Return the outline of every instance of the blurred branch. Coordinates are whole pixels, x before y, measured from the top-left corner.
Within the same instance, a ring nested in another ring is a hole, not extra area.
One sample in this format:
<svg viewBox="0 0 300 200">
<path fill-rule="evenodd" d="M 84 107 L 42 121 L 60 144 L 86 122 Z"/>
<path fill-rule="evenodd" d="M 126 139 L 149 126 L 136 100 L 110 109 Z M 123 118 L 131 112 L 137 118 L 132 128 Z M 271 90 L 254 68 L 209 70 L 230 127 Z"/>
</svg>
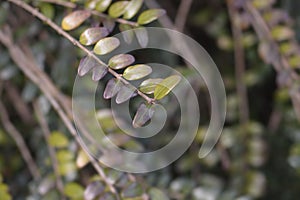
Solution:
<svg viewBox="0 0 300 200">
<path fill-rule="evenodd" d="M 47 122 L 37 102 L 33 102 L 35 103 L 33 104 L 35 112 L 37 116 L 37 120 L 40 125 L 45 141 L 46 142 L 49 153 L 55 176 L 56 180 L 56 185 L 58 190 L 63 198 L 61 199 L 65 199 L 64 194 L 64 189 L 63 182 L 60 175 L 59 176 L 58 161 L 56 155 L 55 149 L 52 147 L 51 146 L 48 141 L 51 134 L 50 130 L 47 124 Z"/>
<path fill-rule="evenodd" d="M 35 180 L 38 180 L 40 178 L 40 174 L 37 166 L 31 154 L 29 149 L 26 144 L 23 138 L 21 133 L 16 129 L 9 119 L 9 116 L 7 111 L 2 101 L 0 99 L 0 114 L 1 122 L 5 130 L 12 138 L 15 141 L 18 148 L 22 156 L 26 163 L 31 174 Z"/>
<path fill-rule="evenodd" d="M 181 2 L 178 10 L 177 15 L 175 19 L 175 27 L 176 27 L 178 31 L 183 32 L 188 15 L 192 4 L 193 0 L 181 0 Z"/>
<path fill-rule="evenodd" d="M 33 120 L 30 109 L 29 108 L 26 103 L 22 99 L 18 90 L 10 81 L 5 81 L 4 84 L 5 90 L 10 101 L 14 106 L 15 109 L 22 120 L 24 122 L 27 124 L 32 124 L 33 122 Z"/>
<path fill-rule="evenodd" d="M 297 116 L 300 121 L 300 98 L 299 87 L 296 83 L 300 80 L 299 76 L 295 70 L 293 70 L 285 56 L 281 55 L 278 44 L 273 38 L 270 29 L 267 24 L 264 20 L 260 12 L 254 7 L 250 1 L 245 1 L 242 5 L 244 9 L 249 15 L 251 18 L 251 22 L 254 29 L 262 42 L 266 42 L 269 46 L 271 57 L 270 62 L 274 67 L 278 74 L 278 83 L 280 87 L 285 87 L 289 88 L 290 92 L 290 96 Z"/>
<path fill-rule="evenodd" d="M 72 135 L 79 144 L 83 147 L 82 141 L 77 134 L 77 132 L 71 121 L 68 117 L 61 104 L 60 104 L 62 100 L 62 96 L 46 74 L 42 71 L 41 71 L 36 62 L 26 55 L 18 45 L 13 43 L 11 33 L 9 27 L 5 25 L 5 31 L 0 29 L 0 41 L 8 50 L 10 54 L 12 59 L 28 78 L 43 92 L 45 96 L 49 101 L 52 106 L 64 123 Z M 95 169 L 105 182 L 109 188 L 111 192 L 115 194 L 118 197 L 116 190 L 110 182 L 106 176 L 103 170 L 99 165 L 98 161 L 96 160 L 87 152 L 91 163 Z M 70 113 L 71 111 L 66 112 Z"/>
<path fill-rule="evenodd" d="M 243 125 L 249 121 L 249 110 L 248 101 L 247 88 L 245 82 L 244 83 L 246 65 L 245 62 L 245 55 L 242 41 L 243 37 L 243 34 L 241 28 L 236 23 L 237 16 L 235 8 L 233 5 L 233 0 L 227 0 L 227 4 L 232 30 L 232 32 L 234 40 L 234 51 L 235 67 L 236 87 L 238 96 L 240 121 Z"/>
</svg>

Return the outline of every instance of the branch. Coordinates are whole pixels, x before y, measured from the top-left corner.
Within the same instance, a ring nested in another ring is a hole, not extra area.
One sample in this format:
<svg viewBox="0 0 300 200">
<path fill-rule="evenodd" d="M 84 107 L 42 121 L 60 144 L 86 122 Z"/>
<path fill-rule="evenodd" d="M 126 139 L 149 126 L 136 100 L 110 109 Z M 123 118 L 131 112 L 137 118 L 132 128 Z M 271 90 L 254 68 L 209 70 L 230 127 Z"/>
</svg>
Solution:
<svg viewBox="0 0 300 200">
<path fill-rule="evenodd" d="M 31 174 L 35 180 L 38 180 L 40 178 L 40 174 L 37 166 L 31 154 L 29 149 L 26 144 L 23 138 L 21 133 L 16 129 L 9 119 L 9 116 L 7 110 L 6 110 L 4 105 L 0 99 L 0 114 L 1 122 L 3 126 L 6 131 L 12 138 L 15 142 L 22 156 L 26 163 Z"/>
<path fill-rule="evenodd" d="M 59 176 L 58 161 L 56 155 L 55 150 L 49 143 L 49 138 L 51 134 L 44 115 L 43 114 L 36 101 L 33 105 L 34 106 L 34 110 L 37 116 L 37 120 L 40 125 L 45 141 L 46 142 L 50 157 L 56 180 L 56 186 L 58 190 L 61 194 L 64 200 L 65 199 L 64 195 L 64 191 L 63 182 L 60 175 Z"/>
<path fill-rule="evenodd" d="M 84 47 L 81 43 L 66 32 L 56 24 L 48 18 L 38 11 L 29 5 L 24 2 L 20 0 L 7 0 L 10 2 L 15 4 L 20 7 L 24 9 L 41 20 L 43 22 L 47 24 L 54 30 L 61 35 L 67 39 L 83 51 L 89 56 L 95 59 L 99 64 L 107 67 L 109 73 L 126 85 L 132 85 L 127 81 L 119 74 L 112 69 L 108 67 L 108 65 L 102 61 L 93 53 L 88 49 Z M 154 103 L 155 100 L 149 97 L 136 88 L 137 87 L 131 86 L 134 87 L 138 94 L 139 95 L 143 98 L 149 103 Z"/>
<path fill-rule="evenodd" d="M 298 119 L 300 120 L 300 97 L 299 88 L 296 84 L 299 80 L 299 76 L 296 71 L 293 70 L 291 66 L 290 66 L 286 57 L 280 54 L 279 46 L 275 40 L 272 37 L 270 29 L 259 12 L 249 1 L 244 1 L 243 6 L 244 10 L 247 12 L 252 19 L 251 21 L 252 25 L 259 37 L 262 42 L 267 41 L 270 47 L 270 53 L 272 56 L 271 62 L 277 72 L 279 78 L 283 73 L 286 77 L 284 80 L 278 81 L 279 86 L 289 88 L 290 92 L 290 96 Z"/>
<path fill-rule="evenodd" d="M 192 4 L 193 0 L 181 0 L 181 3 L 178 10 L 177 15 L 175 19 L 175 27 L 176 27 L 178 31 L 183 32 L 186 21 Z"/>
<path fill-rule="evenodd" d="M 244 81 L 245 75 L 246 64 L 245 63 L 245 55 L 242 40 L 243 34 L 239 26 L 235 23 L 237 16 L 238 18 L 237 13 L 233 5 L 233 1 L 231 0 L 227 0 L 227 3 L 228 11 L 230 19 L 234 41 L 234 48 L 235 68 L 236 86 L 239 99 L 239 110 L 240 120 L 243 125 L 249 121 L 249 110 L 248 101 L 247 88 Z"/>
</svg>

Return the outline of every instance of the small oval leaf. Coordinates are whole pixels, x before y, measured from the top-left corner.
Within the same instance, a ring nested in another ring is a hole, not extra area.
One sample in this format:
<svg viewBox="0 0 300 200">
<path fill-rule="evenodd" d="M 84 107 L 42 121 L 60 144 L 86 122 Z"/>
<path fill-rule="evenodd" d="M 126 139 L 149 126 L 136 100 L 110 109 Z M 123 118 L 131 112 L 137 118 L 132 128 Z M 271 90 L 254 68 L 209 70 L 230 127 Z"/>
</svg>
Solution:
<svg viewBox="0 0 300 200">
<path fill-rule="evenodd" d="M 169 198 L 164 192 L 157 188 L 151 188 L 149 191 L 149 195 L 151 199 L 152 200 L 169 200 Z"/>
<path fill-rule="evenodd" d="M 133 126 L 134 128 L 138 128 L 141 127 L 151 119 L 154 113 L 154 109 L 151 108 L 151 105 L 146 106 L 144 103 L 142 104 L 141 104 L 137 111 L 133 121 Z"/>
<path fill-rule="evenodd" d="M 94 28 L 89 28 L 84 31 L 80 36 L 80 40 L 79 40 L 81 44 L 86 45 L 90 45 L 94 44 L 101 39 L 107 36 L 109 33 L 107 29 L 103 27 L 92 27 Z"/>
<path fill-rule="evenodd" d="M 174 75 L 165 79 L 161 82 L 159 83 L 155 89 L 154 94 L 154 98 L 158 100 L 159 100 L 163 98 L 170 93 L 173 88 L 180 82 L 181 78 L 179 75 Z"/>
<path fill-rule="evenodd" d="M 277 26 L 272 29 L 272 34 L 273 38 L 277 40 L 278 41 L 282 41 L 290 39 L 293 37 L 294 37 L 295 33 L 291 28 L 284 26 Z"/>
<path fill-rule="evenodd" d="M 76 28 L 82 24 L 85 20 L 91 16 L 91 15 L 90 11 L 82 10 L 78 10 L 71 13 L 65 17 L 63 18 L 62 23 L 61 25 L 63 29 L 68 31 Z"/>
<path fill-rule="evenodd" d="M 138 65 L 131 66 L 126 69 L 123 74 L 123 77 L 128 80 L 137 80 L 143 78 L 148 75 L 152 72 L 152 68 L 150 66 L 142 64 L 138 64 Z"/>
<path fill-rule="evenodd" d="M 98 196 L 104 192 L 105 188 L 105 187 L 102 183 L 98 181 L 93 181 L 95 182 L 90 183 L 87 187 L 84 192 L 84 199 L 87 200 L 92 200 L 96 198 Z"/>
<path fill-rule="evenodd" d="M 85 75 L 93 68 L 97 65 L 97 63 L 95 59 L 91 57 L 87 56 L 86 56 L 82 58 L 79 65 L 78 70 L 78 74 L 79 76 L 83 76 Z"/>
<path fill-rule="evenodd" d="M 127 6 L 129 2 L 127 1 L 118 1 L 114 3 L 110 6 L 110 7 L 108 11 L 109 15 L 114 18 L 117 18 L 124 14 L 126 11 Z"/>
<path fill-rule="evenodd" d="M 147 32 L 146 28 L 142 27 L 138 27 L 140 28 L 134 29 L 135 34 L 137 38 L 138 42 L 142 48 L 146 48 L 148 44 L 149 40 L 148 32 Z"/>
<path fill-rule="evenodd" d="M 108 18 L 104 20 L 103 19 L 102 23 L 105 28 L 107 28 L 108 31 L 111 32 L 114 30 L 116 24 L 115 20 L 111 18 Z"/>
<path fill-rule="evenodd" d="M 150 9 L 148 10 L 147 10 L 142 13 L 141 14 L 138 18 L 138 24 L 143 25 L 150 23 L 154 21 L 165 14 L 166 12 L 165 10 L 161 9 Z"/>
<path fill-rule="evenodd" d="M 108 72 L 108 68 L 106 66 L 98 64 L 98 65 L 93 68 L 93 72 L 92 79 L 94 81 L 98 81 L 102 79 L 107 73 Z"/>
<path fill-rule="evenodd" d="M 120 80 L 114 79 L 110 79 L 112 80 L 109 80 L 106 86 L 103 96 L 105 99 L 109 99 L 115 96 L 120 90 L 123 84 L 122 84 Z"/>
<path fill-rule="evenodd" d="M 123 199 L 129 199 L 139 197 L 143 195 L 143 189 L 141 185 L 135 182 L 131 184 L 122 191 L 121 195 Z"/>
<path fill-rule="evenodd" d="M 117 48 L 120 44 L 120 40 L 114 37 L 106 37 L 108 38 L 104 38 L 98 41 L 94 48 L 94 52 L 99 55 L 104 55 L 111 52 Z"/>
<path fill-rule="evenodd" d="M 145 93 L 146 94 L 153 94 L 157 85 L 164 79 L 157 78 L 159 79 L 148 79 L 142 82 L 139 88 L 141 92 Z"/>
<path fill-rule="evenodd" d="M 118 54 L 120 55 L 113 56 L 109 61 L 109 67 L 111 67 L 111 68 L 116 70 L 124 68 L 130 65 L 135 62 L 135 58 L 132 55 L 128 54 Z"/>
<path fill-rule="evenodd" d="M 126 19 L 130 19 L 135 16 L 140 9 L 143 3 L 143 0 L 131 0 L 126 9 L 126 13 L 125 11 L 123 18 Z"/>
<path fill-rule="evenodd" d="M 106 11 L 110 4 L 111 4 L 112 0 L 100 0 L 96 3 L 95 8 L 97 11 L 102 12 Z"/>
<path fill-rule="evenodd" d="M 84 191 L 82 186 L 76 183 L 72 182 L 71 183 L 67 183 L 67 184 L 64 188 L 64 192 L 66 196 L 71 198 L 74 199 L 79 199 L 83 197 L 83 193 Z"/>
<path fill-rule="evenodd" d="M 61 133 L 56 131 L 55 131 L 49 136 L 48 140 L 49 144 L 54 147 L 60 148 L 65 147 L 67 146 L 69 142 L 67 137 Z"/>
<path fill-rule="evenodd" d="M 135 33 L 134 35 L 134 31 L 133 31 L 131 26 L 126 24 L 121 24 L 120 23 L 119 28 L 122 33 L 122 35 L 124 40 L 127 44 L 131 44 L 131 43 L 133 40 Z"/>
<path fill-rule="evenodd" d="M 116 103 L 119 104 L 126 102 L 128 100 L 136 95 L 135 91 L 136 91 L 134 87 L 130 85 L 123 85 L 117 95 L 116 99 Z"/>
</svg>

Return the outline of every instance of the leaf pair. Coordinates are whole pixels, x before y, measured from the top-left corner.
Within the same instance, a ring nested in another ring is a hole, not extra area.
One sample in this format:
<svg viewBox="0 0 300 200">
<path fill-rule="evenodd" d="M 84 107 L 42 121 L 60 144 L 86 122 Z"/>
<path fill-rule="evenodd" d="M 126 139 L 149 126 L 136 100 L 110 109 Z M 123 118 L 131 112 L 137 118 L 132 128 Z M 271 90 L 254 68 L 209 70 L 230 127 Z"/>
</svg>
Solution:
<svg viewBox="0 0 300 200">
<path fill-rule="evenodd" d="M 135 16 L 140 9 L 143 3 L 143 0 L 133 0 L 129 1 L 120 1 L 113 3 L 110 7 L 108 11 L 109 15 L 114 18 L 117 18 L 123 15 L 123 18 L 126 19 L 130 19 Z"/>
<path fill-rule="evenodd" d="M 154 92 L 154 98 L 157 100 L 159 100 L 163 98 L 170 93 L 172 89 L 174 89 L 179 82 L 180 82 L 181 78 L 179 75 L 172 75 L 174 76 L 170 76 L 165 79 L 149 79 L 142 82 L 139 88 L 141 92 L 142 92 L 146 94 L 153 94 Z"/>
<path fill-rule="evenodd" d="M 114 79 L 109 80 L 106 86 L 103 96 L 105 99 L 109 99 L 117 95 L 116 99 L 116 103 L 119 104 L 123 103 L 133 97 L 136 96 L 136 90 L 133 86 L 129 85 L 126 85 L 119 80 L 114 78 Z"/>
<path fill-rule="evenodd" d="M 95 81 L 99 81 L 100 80 L 107 74 L 108 70 L 106 66 L 102 65 L 96 61 L 93 57 L 87 56 L 86 56 L 81 59 L 78 69 L 78 74 L 79 76 L 83 76 L 87 74 L 90 70 L 94 70 L 93 71 L 92 79 Z"/>
</svg>

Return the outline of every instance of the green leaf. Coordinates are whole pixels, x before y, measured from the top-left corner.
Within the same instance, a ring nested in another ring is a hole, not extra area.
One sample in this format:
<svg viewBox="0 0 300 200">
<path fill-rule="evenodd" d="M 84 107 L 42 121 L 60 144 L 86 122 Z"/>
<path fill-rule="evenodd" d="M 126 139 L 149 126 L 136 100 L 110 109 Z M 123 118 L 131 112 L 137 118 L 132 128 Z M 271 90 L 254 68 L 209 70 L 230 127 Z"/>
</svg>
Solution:
<svg viewBox="0 0 300 200">
<path fill-rule="evenodd" d="M 56 153 L 57 159 L 59 163 L 65 163 L 73 160 L 74 158 L 73 152 L 72 154 L 70 151 L 66 150 L 61 150 Z"/>
<path fill-rule="evenodd" d="M 153 94 L 157 85 L 164 79 L 157 78 L 159 79 L 148 79 L 142 82 L 139 88 L 141 92 L 145 93 L 146 94 Z"/>
<path fill-rule="evenodd" d="M 120 90 L 122 86 L 123 85 L 121 81 L 114 78 L 115 79 L 110 79 L 107 84 L 104 92 L 103 96 L 105 99 L 109 99 L 115 96 Z"/>
<path fill-rule="evenodd" d="M 104 192 L 105 188 L 105 187 L 102 183 L 98 181 L 93 181 L 95 182 L 90 183 L 87 187 L 84 192 L 84 199 L 87 200 L 92 200 L 94 199 L 99 195 Z"/>
<path fill-rule="evenodd" d="M 97 11 L 102 12 L 106 11 L 110 4 L 111 4 L 112 0 L 100 0 L 96 3 L 95 8 Z"/>
<path fill-rule="evenodd" d="M 130 184 L 128 187 L 123 190 L 121 194 L 122 198 L 131 198 L 138 197 L 143 195 L 143 188 L 138 183 L 134 182 L 135 183 Z"/>
<path fill-rule="evenodd" d="M 88 155 L 82 150 L 81 149 L 78 153 L 76 160 L 76 166 L 80 169 L 87 165 L 90 161 Z"/>
<path fill-rule="evenodd" d="M 161 9 L 151 9 L 144 11 L 138 18 L 138 24 L 143 25 L 150 23 L 154 21 L 165 14 L 166 12 L 165 10 Z"/>
<path fill-rule="evenodd" d="M 281 41 L 291 39 L 293 36 L 294 38 L 295 33 L 292 29 L 286 26 L 282 26 L 281 25 L 274 27 L 272 30 L 272 34 L 273 38 L 277 40 L 277 41 Z"/>
<path fill-rule="evenodd" d="M 116 49 L 120 44 L 120 42 L 118 38 L 112 37 L 106 37 L 108 38 L 104 38 L 97 42 L 97 43 L 94 48 L 94 52 L 99 55 L 104 55 L 109 53 Z"/>
<path fill-rule="evenodd" d="M 60 148 L 62 147 L 66 147 L 68 144 L 68 140 L 66 136 L 59 132 L 55 131 L 56 132 L 51 132 L 53 133 L 49 136 L 48 141 L 51 146 Z"/>
<path fill-rule="evenodd" d="M 255 7 L 259 9 L 264 9 L 272 6 L 275 2 L 275 0 L 262 0 L 264 1 L 260 0 L 253 0 L 253 2 L 252 2 L 254 6 Z"/>
<path fill-rule="evenodd" d="M 148 44 L 149 40 L 148 32 L 147 32 L 146 28 L 142 27 L 138 27 L 140 28 L 134 29 L 135 34 L 137 38 L 138 42 L 142 48 L 146 48 Z"/>
<path fill-rule="evenodd" d="M 151 188 L 149 191 L 149 195 L 151 200 L 169 200 L 168 196 L 163 192 L 159 189 L 157 188 Z"/>
<path fill-rule="evenodd" d="M 111 68 L 116 70 L 124 68 L 130 65 L 135 62 L 135 58 L 132 55 L 128 54 L 118 54 L 120 55 L 113 56 L 109 61 L 109 67 L 111 67 Z"/>
<path fill-rule="evenodd" d="M 125 11 L 123 18 L 126 19 L 130 19 L 135 16 L 140 9 L 143 3 L 143 0 L 131 0 L 126 9 L 126 13 Z"/>
<path fill-rule="evenodd" d="M 65 17 L 63 18 L 62 23 L 61 25 L 63 29 L 68 31 L 76 28 L 82 24 L 85 20 L 91 16 L 91 15 L 90 11 L 84 10 L 78 10 L 71 13 Z"/>
<path fill-rule="evenodd" d="M 114 3 L 110 6 L 110 7 L 108 11 L 108 13 L 111 17 L 116 18 L 117 18 L 124 14 L 126 10 L 126 8 L 129 2 L 127 1 L 118 1 Z"/>
<path fill-rule="evenodd" d="M 78 74 L 79 76 L 83 76 L 87 74 L 91 69 L 98 65 L 97 61 L 93 58 L 88 56 L 86 56 L 82 58 L 79 65 L 78 70 Z"/>
<path fill-rule="evenodd" d="M 179 75 L 174 75 L 165 79 L 161 82 L 159 83 L 155 89 L 154 94 L 154 98 L 158 100 L 159 100 L 163 98 L 170 93 L 173 88 L 180 82 L 181 78 Z"/>
<path fill-rule="evenodd" d="M 94 44 L 101 39 L 107 36 L 109 33 L 107 29 L 102 27 L 92 27 L 94 28 L 89 28 L 84 31 L 80 36 L 80 40 L 79 40 L 81 44 L 86 45 L 90 45 Z"/>
<path fill-rule="evenodd" d="M 131 26 L 127 24 L 121 24 L 120 23 L 119 28 L 122 33 L 123 38 L 124 40 L 127 44 L 131 44 L 131 43 L 133 39 L 135 34 L 134 31 L 133 31 Z"/>
<path fill-rule="evenodd" d="M 71 162 L 64 162 L 66 163 L 61 163 L 58 167 L 59 174 L 64 176 L 68 176 L 67 175 L 75 173 L 77 169 L 76 170 L 76 166 L 75 163 Z"/>
<path fill-rule="evenodd" d="M 137 111 L 133 121 L 133 127 L 137 128 L 141 127 L 151 119 L 154 113 L 154 109 L 151 108 L 151 105 L 146 106 L 144 103 L 142 104 L 141 104 Z"/>
<path fill-rule="evenodd" d="M 92 79 L 94 81 L 98 81 L 102 79 L 107 73 L 108 71 L 108 67 L 107 67 L 103 65 L 98 64 L 97 66 L 93 68 L 93 72 Z"/>
<path fill-rule="evenodd" d="M 67 183 L 67 185 L 65 185 L 64 190 L 65 195 L 70 198 L 75 199 L 82 199 L 83 197 L 84 190 L 82 186 L 74 182 L 70 182 L 72 183 Z"/>
<path fill-rule="evenodd" d="M 135 91 L 137 90 L 132 86 L 128 85 L 123 85 L 117 95 L 116 99 L 116 103 L 119 104 L 123 103 L 128 100 L 132 97 L 136 95 Z"/>
<path fill-rule="evenodd" d="M 52 20 L 55 14 L 55 10 L 52 4 L 46 3 L 41 3 L 41 5 L 39 6 L 42 13 L 47 17 Z"/>
<path fill-rule="evenodd" d="M 111 32 L 113 31 L 116 24 L 115 20 L 109 17 L 105 19 L 102 21 L 104 27 L 107 28 L 108 31 Z"/>
<path fill-rule="evenodd" d="M 138 65 L 131 66 L 126 69 L 123 74 L 123 77 L 128 80 L 137 80 L 143 78 L 148 75 L 151 74 L 152 70 L 152 68 L 150 66 L 142 64 L 138 64 Z"/>
</svg>

